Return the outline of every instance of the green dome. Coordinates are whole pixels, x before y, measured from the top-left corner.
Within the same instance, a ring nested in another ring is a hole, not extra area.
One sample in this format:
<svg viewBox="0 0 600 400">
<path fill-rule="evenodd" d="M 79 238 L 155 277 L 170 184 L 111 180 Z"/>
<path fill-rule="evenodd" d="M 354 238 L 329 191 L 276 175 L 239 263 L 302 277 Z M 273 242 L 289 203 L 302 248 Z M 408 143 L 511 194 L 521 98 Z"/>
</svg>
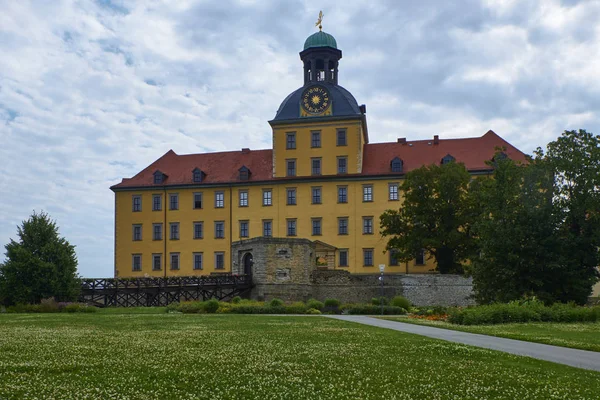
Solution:
<svg viewBox="0 0 600 400">
<path fill-rule="evenodd" d="M 337 49 L 337 44 L 335 38 L 331 35 L 322 31 L 320 31 L 315 33 L 307 38 L 304 44 L 304 50 L 315 47 L 331 47 Z"/>
</svg>

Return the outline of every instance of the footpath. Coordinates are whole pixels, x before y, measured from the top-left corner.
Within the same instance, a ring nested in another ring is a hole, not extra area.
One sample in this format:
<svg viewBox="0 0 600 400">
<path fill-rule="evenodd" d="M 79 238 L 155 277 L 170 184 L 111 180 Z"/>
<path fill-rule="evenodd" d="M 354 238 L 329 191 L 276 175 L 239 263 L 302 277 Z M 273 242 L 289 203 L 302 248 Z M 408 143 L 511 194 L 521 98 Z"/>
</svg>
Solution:
<svg viewBox="0 0 600 400">
<path fill-rule="evenodd" d="M 543 344 L 504 338 L 445 329 L 386 320 L 364 316 L 336 315 L 328 315 L 326 317 L 404 332 L 452 342 L 475 346 L 538 359 L 590 370 L 600 371 L 600 352 L 587 351 Z"/>
</svg>

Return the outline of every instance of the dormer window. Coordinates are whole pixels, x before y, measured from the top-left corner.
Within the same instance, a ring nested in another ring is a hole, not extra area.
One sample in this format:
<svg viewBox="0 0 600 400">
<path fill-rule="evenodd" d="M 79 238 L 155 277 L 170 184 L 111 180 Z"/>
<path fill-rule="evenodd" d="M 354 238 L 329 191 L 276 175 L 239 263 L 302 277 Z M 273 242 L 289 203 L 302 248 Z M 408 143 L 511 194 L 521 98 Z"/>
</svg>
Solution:
<svg viewBox="0 0 600 400">
<path fill-rule="evenodd" d="M 245 181 L 249 180 L 250 174 L 251 173 L 249 169 L 245 166 L 243 166 L 238 170 L 239 172 L 239 179 L 243 181 Z"/>
<path fill-rule="evenodd" d="M 508 156 L 507 154 L 503 152 L 498 152 L 500 153 L 496 153 L 494 157 L 492 159 L 493 162 L 496 162 L 504 160 L 508 158 Z"/>
<path fill-rule="evenodd" d="M 204 173 L 198 168 L 195 168 L 193 171 L 193 182 L 196 183 L 200 183 L 202 182 Z"/>
<path fill-rule="evenodd" d="M 401 173 L 403 170 L 403 162 L 399 157 L 395 157 L 391 162 L 391 171 L 397 173 Z"/>
<path fill-rule="evenodd" d="M 449 154 L 448 154 L 442 158 L 441 162 L 442 166 L 443 164 L 447 164 L 455 161 L 455 157 Z"/>
<path fill-rule="evenodd" d="M 154 184 L 162 184 L 165 180 L 167 177 L 167 175 L 166 175 L 160 171 L 157 170 L 153 175 L 154 176 L 153 180 Z"/>
</svg>

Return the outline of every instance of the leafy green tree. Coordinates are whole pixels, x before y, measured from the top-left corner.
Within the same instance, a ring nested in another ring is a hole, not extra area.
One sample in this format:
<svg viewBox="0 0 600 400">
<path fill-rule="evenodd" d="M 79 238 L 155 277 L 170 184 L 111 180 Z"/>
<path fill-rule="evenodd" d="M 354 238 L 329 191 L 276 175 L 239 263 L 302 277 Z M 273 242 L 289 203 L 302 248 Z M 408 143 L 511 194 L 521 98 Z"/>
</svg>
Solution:
<svg viewBox="0 0 600 400">
<path fill-rule="evenodd" d="M 59 237 L 57 224 L 46 213 L 42 212 L 38 214 L 34 212 L 28 220 L 24 221 L 18 229 L 18 241 L 11 240 L 6 246 L 6 261 L 0 265 L 0 299 L 7 305 L 19 303 L 38 303 L 45 298 L 53 297 L 58 301 L 72 301 L 77 299 L 80 288 L 80 282 L 77 273 L 77 260 L 74 246 L 63 238 Z"/>
<path fill-rule="evenodd" d="M 600 138 L 580 129 L 580 131 L 566 131 L 560 138 L 548 144 L 546 154 L 539 148 L 534 159 L 526 165 L 520 166 L 508 159 L 500 160 L 495 165 L 494 179 L 486 180 L 477 193 L 483 212 L 472 229 L 478 240 L 479 255 L 474 257 L 471 270 L 477 299 L 481 303 L 503 302 L 534 295 L 548 303 L 555 301 L 585 303 L 598 276 L 600 237 L 600 146 Z"/>
<path fill-rule="evenodd" d="M 381 234 L 389 238 L 386 249 L 395 252 L 395 257 L 401 262 L 407 262 L 415 258 L 416 254 L 423 249 L 434 258 L 440 273 L 461 273 L 465 262 L 472 253 L 474 244 L 471 234 L 471 225 L 473 218 L 477 214 L 475 204 L 469 193 L 471 177 L 463 164 L 452 162 L 441 165 L 424 166 L 408 173 L 401 187 L 404 199 L 400 210 L 387 210 L 380 217 Z"/>
</svg>

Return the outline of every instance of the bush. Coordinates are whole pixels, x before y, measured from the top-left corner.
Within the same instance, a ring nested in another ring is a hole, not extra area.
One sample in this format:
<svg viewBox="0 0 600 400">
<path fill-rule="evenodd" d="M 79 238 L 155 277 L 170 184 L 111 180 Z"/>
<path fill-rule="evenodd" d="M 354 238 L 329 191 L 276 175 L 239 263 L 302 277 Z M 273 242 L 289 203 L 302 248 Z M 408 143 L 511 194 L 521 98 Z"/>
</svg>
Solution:
<svg viewBox="0 0 600 400">
<path fill-rule="evenodd" d="M 403 308 L 407 310 L 409 310 L 412 306 L 411 302 L 409 300 L 402 296 L 395 296 L 392 300 L 390 304 L 390 305 Z"/>
<path fill-rule="evenodd" d="M 339 300 L 335 299 L 326 299 L 324 302 L 324 306 L 326 307 L 335 308 L 339 308 L 341 304 L 341 303 Z"/>
<path fill-rule="evenodd" d="M 283 306 L 283 304 L 284 304 L 282 300 L 275 298 L 273 298 L 269 303 L 271 307 L 276 307 Z"/>
<path fill-rule="evenodd" d="M 313 308 L 309 308 L 306 312 L 306 314 L 321 314 L 321 311 L 317 309 Z"/>
<path fill-rule="evenodd" d="M 237 297 L 232 298 L 231 303 L 235 304 L 239 304 L 241 302 L 242 298 L 239 296 L 235 296 Z"/>
<path fill-rule="evenodd" d="M 376 306 L 380 306 L 383 302 L 384 307 L 386 304 L 387 306 L 389 302 L 387 298 L 383 297 L 378 297 L 380 298 L 372 298 L 371 300 L 371 304 Z"/>
<path fill-rule="evenodd" d="M 347 309 L 348 314 L 355 315 L 380 315 L 382 312 L 382 307 L 373 305 L 356 305 L 351 308 Z M 402 315 L 407 313 L 406 309 L 400 307 L 392 306 L 383 306 L 383 315 Z"/>
<path fill-rule="evenodd" d="M 306 313 L 307 309 L 307 305 L 302 302 L 296 302 L 289 305 L 285 306 L 285 313 L 288 314 L 302 314 Z"/>
<path fill-rule="evenodd" d="M 204 303 L 204 309 L 206 313 L 216 313 L 219 308 L 220 305 L 218 300 L 214 299 L 211 299 Z"/>
<path fill-rule="evenodd" d="M 306 304 L 309 309 L 312 308 L 320 311 L 323 309 L 324 305 L 322 302 L 315 299 L 309 299 Z"/>
<path fill-rule="evenodd" d="M 450 312 L 448 320 L 451 323 L 461 325 L 483 325 L 509 323 L 544 322 L 592 322 L 600 320 L 600 307 L 582 307 L 571 304 L 566 304 L 556 303 L 549 307 L 544 305 L 540 302 L 532 302 L 526 303 L 516 302 L 512 302 L 507 304 L 499 304 L 485 305 L 454 310 Z"/>
</svg>

